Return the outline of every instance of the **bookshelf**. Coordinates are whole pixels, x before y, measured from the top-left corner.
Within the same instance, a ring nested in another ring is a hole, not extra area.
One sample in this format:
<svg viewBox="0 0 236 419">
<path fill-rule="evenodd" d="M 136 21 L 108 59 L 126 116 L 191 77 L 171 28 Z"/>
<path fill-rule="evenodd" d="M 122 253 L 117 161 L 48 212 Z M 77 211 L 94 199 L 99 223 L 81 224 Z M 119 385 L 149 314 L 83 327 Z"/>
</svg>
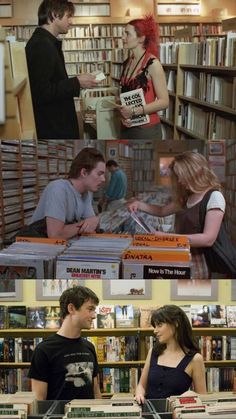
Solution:
<svg viewBox="0 0 236 419">
<path fill-rule="evenodd" d="M 8 140 L 0 140 L 0 200 L 1 204 L 0 217 L 1 221 L 0 225 L 1 237 L 0 247 L 24 225 L 28 223 L 37 204 L 40 195 L 43 189 L 50 181 L 59 177 L 64 177 L 68 171 L 74 155 L 74 151 L 76 146 L 74 140 L 67 140 L 66 142 L 49 140 L 45 141 L 41 140 Z"/>
<path fill-rule="evenodd" d="M 36 132 L 31 97 L 25 53 L 24 48 L 24 44 L 19 42 L 8 42 L 4 39 L 6 35 L 4 30 L 0 28 L 0 42 L 2 42 L 4 47 L 5 88 L 5 120 L 4 124 L 0 125 L 0 138 L 36 138 Z"/>
<path fill-rule="evenodd" d="M 236 204 L 236 192 L 235 194 L 236 188 L 235 176 L 236 170 L 236 147 L 235 140 L 230 140 L 225 143 L 226 151 L 226 175 L 225 194 L 227 202 L 226 212 L 228 225 L 228 230 L 230 234 L 232 240 L 235 245 L 236 229 L 236 222 L 235 218 Z"/>
<path fill-rule="evenodd" d="M 128 328 L 118 329 L 114 328 L 112 329 L 92 329 L 82 331 L 82 336 L 87 337 L 100 339 L 100 346 L 103 338 L 112 337 L 134 336 L 137 338 L 138 346 L 138 360 L 120 361 L 99 361 L 100 375 L 104 374 L 105 369 L 107 374 L 107 372 L 114 368 L 118 373 L 118 376 L 125 371 L 130 371 L 129 380 L 129 384 L 131 384 L 131 373 L 133 377 L 133 382 L 131 387 L 126 387 L 125 392 L 134 392 L 141 370 L 144 365 L 145 359 L 147 352 L 147 338 L 153 335 L 153 328 Z M 0 329 L 0 339 L 9 338 L 17 339 L 18 337 L 27 339 L 34 343 L 38 337 L 45 338 L 56 332 L 56 330 L 50 329 Z M 212 376 L 217 369 L 218 374 L 223 376 L 225 370 L 227 370 L 228 378 L 229 381 L 229 371 L 233 374 L 235 363 L 235 359 L 226 359 L 222 360 L 209 360 L 205 361 L 206 373 L 207 371 L 208 392 L 212 387 Z M 229 339 L 231 336 L 235 336 L 236 328 L 211 327 L 213 328 L 193 328 L 194 336 L 201 336 L 201 340 L 205 336 L 209 338 L 217 336 L 219 338 L 224 336 Z M 25 370 L 25 378 L 27 375 L 27 370 L 30 366 L 30 362 L 7 362 L 1 361 L 0 363 L 2 374 L 8 376 L 8 371 L 17 370 L 17 378 Z M 108 397 L 111 392 L 105 393 L 103 397 Z M 98 358 L 99 360 L 99 348 L 97 348 Z M 30 385 L 28 381 L 28 386 Z"/>
</svg>

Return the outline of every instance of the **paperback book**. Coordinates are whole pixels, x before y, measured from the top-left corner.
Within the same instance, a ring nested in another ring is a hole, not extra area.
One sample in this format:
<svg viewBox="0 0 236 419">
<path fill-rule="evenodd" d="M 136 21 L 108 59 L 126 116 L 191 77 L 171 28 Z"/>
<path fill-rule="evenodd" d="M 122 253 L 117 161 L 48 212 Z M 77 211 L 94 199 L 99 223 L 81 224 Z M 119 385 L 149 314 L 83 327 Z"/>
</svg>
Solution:
<svg viewBox="0 0 236 419">
<path fill-rule="evenodd" d="M 146 102 L 144 96 L 142 87 L 128 92 L 122 93 L 120 95 L 121 104 L 125 106 L 133 106 L 134 108 L 138 108 L 146 105 Z M 137 115 L 139 116 L 134 116 L 131 118 L 131 122 L 132 122 L 131 126 L 140 126 L 146 124 L 150 122 L 150 118 L 149 115 Z"/>
</svg>

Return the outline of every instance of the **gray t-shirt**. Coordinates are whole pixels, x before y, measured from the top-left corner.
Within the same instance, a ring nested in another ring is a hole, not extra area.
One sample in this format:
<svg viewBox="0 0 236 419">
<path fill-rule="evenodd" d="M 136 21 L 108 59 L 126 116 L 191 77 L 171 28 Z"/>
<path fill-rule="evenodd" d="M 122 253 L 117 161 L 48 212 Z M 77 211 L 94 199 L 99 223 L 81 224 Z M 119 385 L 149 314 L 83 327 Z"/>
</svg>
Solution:
<svg viewBox="0 0 236 419">
<path fill-rule="evenodd" d="M 44 190 L 36 209 L 31 219 L 31 223 L 44 218 L 45 217 L 51 217 L 62 221 L 66 224 L 73 223 L 94 215 L 94 211 L 92 205 L 92 192 L 87 192 L 82 194 L 76 190 L 70 182 L 66 179 L 59 179 L 49 183 Z"/>
</svg>

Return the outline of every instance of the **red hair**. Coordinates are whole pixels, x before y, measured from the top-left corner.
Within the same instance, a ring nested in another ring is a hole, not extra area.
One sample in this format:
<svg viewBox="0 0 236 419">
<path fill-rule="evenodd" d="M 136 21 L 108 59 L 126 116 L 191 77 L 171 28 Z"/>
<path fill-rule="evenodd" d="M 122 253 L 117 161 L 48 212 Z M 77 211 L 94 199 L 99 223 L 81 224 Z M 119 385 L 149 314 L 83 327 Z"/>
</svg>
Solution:
<svg viewBox="0 0 236 419">
<path fill-rule="evenodd" d="M 153 15 L 149 14 L 150 15 L 147 15 L 143 18 L 138 19 L 134 19 L 127 23 L 134 27 L 138 37 L 145 36 L 144 44 L 144 48 L 149 52 L 155 56 L 158 57 L 158 31 L 157 24 L 154 19 Z"/>
</svg>

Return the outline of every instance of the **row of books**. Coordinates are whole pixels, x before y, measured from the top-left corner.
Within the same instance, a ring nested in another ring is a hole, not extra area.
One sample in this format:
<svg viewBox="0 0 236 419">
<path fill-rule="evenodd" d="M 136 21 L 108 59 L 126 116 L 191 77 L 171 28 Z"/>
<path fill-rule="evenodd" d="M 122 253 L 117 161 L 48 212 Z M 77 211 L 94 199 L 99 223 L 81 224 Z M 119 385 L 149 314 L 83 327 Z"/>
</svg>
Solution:
<svg viewBox="0 0 236 419">
<path fill-rule="evenodd" d="M 217 360 L 215 361 L 222 360 L 236 360 L 236 336 L 218 336 L 212 335 L 214 336 L 204 336 L 198 337 L 198 342 L 204 361 Z"/>
<path fill-rule="evenodd" d="M 3 394 L 6 395 L 14 394 L 18 391 L 23 392 L 30 392 L 31 390 L 31 383 L 29 378 L 28 377 L 28 368 L 1 368 L 0 375 L 1 389 L 0 387 L 1 400 L 3 396 Z M 9 405 L 9 401 L 6 403 Z"/>
<path fill-rule="evenodd" d="M 218 23 L 212 24 L 209 23 L 205 24 L 200 24 L 202 25 L 194 24 L 183 25 L 169 24 L 159 24 L 159 35 L 162 36 L 174 36 L 175 32 L 182 29 L 187 28 L 189 32 L 191 32 L 191 36 L 198 35 L 220 34 L 221 34 L 222 30 L 221 24 L 216 24 Z"/>
<path fill-rule="evenodd" d="M 0 329 L 12 328 L 10 329 L 24 328 L 55 329 L 60 327 L 60 307 L 56 306 L 47 306 L 27 307 L 23 305 L 17 305 L 15 306 L 0 306 Z"/>
<path fill-rule="evenodd" d="M 224 118 L 216 113 L 217 112 L 208 111 L 202 107 L 196 106 L 190 103 L 185 103 L 180 105 L 179 110 L 178 125 L 182 127 L 192 131 L 196 134 L 204 137 L 207 139 L 231 139 L 235 138 L 236 134 L 236 124 L 234 120 Z"/>
<path fill-rule="evenodd" d="M 138 368 L 110 368 L 106 367 L 99 370 L 99 377 L 100 389 L 102 393 L 111 393 L 109 394 L 118 393 L 130 393 L 135 394 L 135 390 L 138 382 Z"/>
<path fill-rule="evenodd" d="M 95 347 L 99 363 L 100 362 L 114 362 L 135 361 L 139 359 L 139 340 L 137 336 L 121 336 L 117 337 L 113 336 L 93 336 L 86 339 L 92 342 Z"/>
<path fill-rule="evenodd" d="M 85 38 L 87 39 L 78 39 L 64 40 L 63 45 L 63 49 L 65 50 L 76 49 L 80 50 L 81 49 L 85 50 L 88 49 L 111 49 L 113 48 L 112 39 L 110 38 L 90 39 Z"/>
<path fill-rule="evenodd" d="M 59 306 L 47 306 L 27 307 L 23 305 L 16 305 L 14 306 L 0 306 L 0 328 L 46 328 L 56 328 L 59 326 L 60 310 Z M 146 306 L 136 307 L 132 304 L 121 305 L 103 304 L 96 307 L 97 316 L 93 325 L 94 328 L 130 328 L 134 327 L 147 328 L 151 327 L 150 320 L 152 312 L 159 306 Z M 180 305 L 188 317 L 192 327 L 227 327 L 232 328 L 236 327 L 236 306 L 232 305 L 222 305 L 193 304 L 189 305 Z M 140 291 L 133 286 L 131 294 Z M 57 286 L 58 279 L 53 286 Z"/>
<path fill-rule="evenodd" d="M 181 60 L 180 64 L 200 65 L 209 66 L 222 66 L 231 67 L 235 66 L 235 55 L 234 51 L 236 43 L 236 33 L 230 32 L 224 37 L 217 37 L 206 39 L 197 43 L 195 42 L 166 42 L 160 44 L 160 60 L 162 64 L 173 64 L 178 63 L 178 58 L 180 54 Z M 181 49 L 181 53 L 179 54 L 180 49 Z"/>
<path fill-rule="evenodd" d="M 191 71 L 184 71 L 184 95 L 189 97 L 193 97 L 210 103 L 228 107 L 235 110 L 236 104 L 236 77 L 231 78 L 221 77 L 216 76 L 212 74 L 203 72 L 195 73 Z"/>
<path fill-rule="evenodd" d="M 31 338 L 18 337 L 16 338 L 7 337 L 3 338 L 0 337 L 0 362 L 14 362 L 18 363 L 25 362 L 30 362 L 35 348 L 43 339 L 41 337 Z"/>
</svg>

